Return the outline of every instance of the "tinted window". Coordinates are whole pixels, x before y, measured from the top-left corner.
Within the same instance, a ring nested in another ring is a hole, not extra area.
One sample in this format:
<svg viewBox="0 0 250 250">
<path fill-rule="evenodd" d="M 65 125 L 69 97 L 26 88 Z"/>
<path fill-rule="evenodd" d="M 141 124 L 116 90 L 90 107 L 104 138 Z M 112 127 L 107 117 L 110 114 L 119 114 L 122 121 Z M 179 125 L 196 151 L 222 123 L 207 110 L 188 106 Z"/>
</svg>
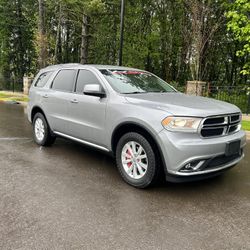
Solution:
<svg viewBox="0 0 250 250">
<path fill-rule="evenodd" d="M 46 72 L 40 75 L 35 84 L 36 87 L 43 87 L 46 83 L 49 78 L 53 72 L 52 71 L 50 72 Z"/>
<path fill-rule="evenodd" d="M 99 84 L 99 81 L 95 75 L 91 71 L 85 70 L 80 70 L 78 76 L 76 88 L 76 92 L 79 93 L 83 93 L 83 89 L 86 84 Z"/>
<path fill-rule="evenodd" d="M 52 89 L 69 92 L 71 92 L 73 88 L 75 77 L 76 70 L 61 70 L 57 75 L 54 80 L 53 82 Z"/>
</svg>

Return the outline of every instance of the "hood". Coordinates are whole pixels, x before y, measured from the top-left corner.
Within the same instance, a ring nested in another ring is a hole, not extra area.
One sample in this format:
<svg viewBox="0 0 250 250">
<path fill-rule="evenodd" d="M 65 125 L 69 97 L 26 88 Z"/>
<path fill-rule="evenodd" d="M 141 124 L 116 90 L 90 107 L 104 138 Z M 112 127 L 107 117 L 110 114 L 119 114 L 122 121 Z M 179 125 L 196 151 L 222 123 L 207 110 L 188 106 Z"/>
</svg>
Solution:
<svg viewBox="0 0 250 250">
<path fill-rule="evenodd" d="M 226 102 L 220 101 L 214 99 L 197 96 L 193 96 L 184 94 L 177 92 L 169 92 L 167 93 L 152 93 L 136 94 L 126 95 L 127 101 L 133 104 L 140 105 L 142 106 L 165 111 L 173 115 L 182 116 L 193 116 L 204 117 L 214 115 L 220 115 L 224 114 L 240 112 L 240 109 L 234 105 L 230 104 Z"/>
</svg>

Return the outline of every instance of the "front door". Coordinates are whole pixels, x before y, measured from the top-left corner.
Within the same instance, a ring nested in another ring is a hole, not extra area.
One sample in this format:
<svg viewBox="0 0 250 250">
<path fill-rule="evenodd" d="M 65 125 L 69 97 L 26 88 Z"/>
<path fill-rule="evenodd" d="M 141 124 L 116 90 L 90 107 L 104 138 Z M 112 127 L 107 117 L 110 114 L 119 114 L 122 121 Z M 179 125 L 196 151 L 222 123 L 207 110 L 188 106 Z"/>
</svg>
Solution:
<svg viewBox="0 0 250 250">
<path fill-rule="evenodd" d="M 83 89 L 86 84 L 99 84 L 102 86 L 100 82 L 96 76 L 92 71 L 86 70 L 79 70 L 79 71 L 76 83 L 75 93 L 71 93 L 71 99 L 69 107 L 69 131 L 71 136 L 90 142 L 95 143 L 99 145 L 105 146 L 105 117 L 106 113 L 107 97 L 102 98 L 94 96 L 85 95 L 83 92 Z"/>
</svg>

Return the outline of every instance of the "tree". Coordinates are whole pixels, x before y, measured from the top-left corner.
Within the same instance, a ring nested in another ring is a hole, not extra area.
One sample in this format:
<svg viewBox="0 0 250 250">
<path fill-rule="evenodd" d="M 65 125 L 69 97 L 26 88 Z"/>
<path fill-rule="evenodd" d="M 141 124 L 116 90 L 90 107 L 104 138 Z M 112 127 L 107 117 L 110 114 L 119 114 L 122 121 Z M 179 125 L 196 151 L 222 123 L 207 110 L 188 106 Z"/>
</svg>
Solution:
<svg viewBox="0 0 250 250">
<path fill-rule="evenodd" d="M 39 52 L 38 63 L 40 68 L 42 68 L 46 66 L 47 62 L 47 41 L 45 23 L 45 4 L 44 0 L 39 0 L 39 12 L 38 31 L 38 48 Z"/>
<path fill-rule="evenodd" d="M 248 76 L 240 74 L 241 69 L 246 75 L 249 62 L 249 22 L 248 18 L 249 6 L 247 0 L 237 0 L 231 4 L 227 5 L 225 0 L 155 0 L 126 0 L 126 10 L 124 28 L 124 42 L 123 65 L 145 69 L 154 73 L 171 83 L 182 85 L 189 79 L 208 81 L 219 85 L 223 84 L 230 85 L 245 84 Z M 40 0 L 36 1 L 30 0 L 0 0 L 0 79 L 5 78 L 4 82 L 12 81 L 21 82 L 24 74 L 30 74 L 47 65 L 61 63 L 79 63 L 108 64 L 117 65 L 118 59 L 120 16 L 120 0 Z M 226 30 L 227 24 L 230 31 Z M 5 85 L 9 88 L 10 84 Z"/>
<path fill-rule="evenodd" d="M 77 0 L 62 0 L 62 1 L 65 6 L 65 12 L 69 12 L 71 16 L 77 24 L 77 26 L 80 22 L 81 26 L 81 37 L 80 52 L 79 59 L 80 63 L 84 64 L 88 62 L 89 46 L 91 34 L 88 32 L 90 32 L 91 20 L 90 16 L 93 14 L 97 13 L 103 6 L 102 1 L 100 0 L 89 0 L 85 1 Z M 80 21 L 79 19 L 80 16 Z"/>
<path fill-rule="evenodd" d="M 221 20 L 224 14 L 216 15 L 216 8 L 220 7 L 220 1 L 217 2 L 215 6 L 213 0 L 186 0 L 185 4 L 188 10 L 191 27 L 190 31 L 191 43 L 189 49 L 189 54 L 188 58 L 193 80 L 203 80 L 206 68 L 206 63 L 204 63 L 205 55 L 206 51 L 210 45 L 214 35 L 217 30 L 221 24 Z"/>
<path fill-rule="evenodd" d="M 0 43 L 1 49 L 0 65 L 0 69 L 2 73 L 5 78 L 5 86 L 9 87 L 11 82 L 19 83 L 21 85 L 23 76 L 26 74 L 31 74 L 34 70 L 34 65 L 33 63 L 36 56 L 35 54 L 34 39 L 34 17 L 32 13 L 35 13 L 34 9 L 34 5 L 32 0 L 15 0 L 17 1 L 0 0 Z M 21 89 L 21 86 L 18 87 Z"/>
<path fill-rule="evenodd" d="M 249 16 L 250 10 L 250 2 L 247 0 L 237 0 L 229 5 L 229 9 L 226 15 L 229 21 L 227 26 L 229 31 L 232 31 L 234 35 L 236 40 L 240 42 L 242 46 L 238 51 L 237 49 L 236 55 L 240 57 L 246 57 L 247 61 L 244 66 L 242 71 L 240 72 L 244 75 L 246 75 L 250 74 L 250 57 L 249 59 L 250 51 L 250 20 Z"/>
</svg>

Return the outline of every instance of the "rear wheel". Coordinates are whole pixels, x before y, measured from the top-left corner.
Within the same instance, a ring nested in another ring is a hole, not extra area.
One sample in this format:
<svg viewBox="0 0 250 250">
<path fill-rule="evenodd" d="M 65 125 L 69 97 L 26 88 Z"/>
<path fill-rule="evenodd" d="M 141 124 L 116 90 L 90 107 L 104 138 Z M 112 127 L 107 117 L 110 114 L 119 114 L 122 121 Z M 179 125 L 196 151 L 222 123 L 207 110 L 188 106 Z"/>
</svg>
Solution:
<svg viewBox="0 0 250 250">
<path fill-rule="evenodd" d="M 158 178 L 159 168 L 155 154 L 149 142 L 145 137 L 140 134 L 134 132 L 130 132 L 122 136 L 119 141 L 116 150 L 116 159 L 118 168 L 121 175 L 124 180 L 131 185 L 135 187 L 141 188 L 145 188 L 152 184 L 156 182 Z"/>
<path fill-rule="evenodd" d="M 56 138 L 56 137 L 51 134 L 51 131 L 47 122 L 43 114 L 41 113 L 36 113 L 33 120 L 33 131 L 34 139 L 37 144 L 41 146 L 49 146 L 53 144 Z"/>
</svg>

